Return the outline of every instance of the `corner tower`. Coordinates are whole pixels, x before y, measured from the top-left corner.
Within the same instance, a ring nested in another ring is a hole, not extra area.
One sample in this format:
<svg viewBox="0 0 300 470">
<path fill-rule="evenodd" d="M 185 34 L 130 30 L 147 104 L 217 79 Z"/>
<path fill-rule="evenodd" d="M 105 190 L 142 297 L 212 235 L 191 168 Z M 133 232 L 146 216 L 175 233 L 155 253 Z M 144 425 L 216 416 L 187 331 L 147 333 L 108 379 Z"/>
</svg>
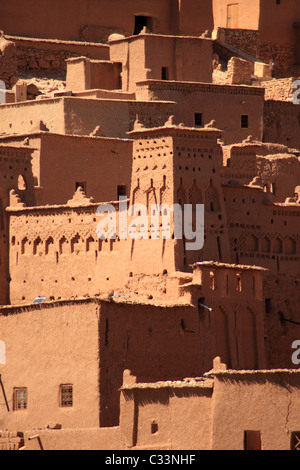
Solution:
<svg viewBox="0 0 300 470">
<path fill-rule="evenodd" d="M 160 218 L 160 242 L 165 248 L 160 252 L 172 251 L 171 257 L 173 264 L 169 269 L 178 270 L 190 270 L 190 264 L 198 261 L 209 260 L 230 262 L 230 255 L 226 215 L 220 176 L 220 171 L 222 167 L 222 148 L 218 140 L 222 133 L 219 129 L 214 128 L 212 124 L 200 129 L 184 127 L 183 125 L 174 126 L 171 118 L 164 127 L 148 129 L 143 128 L 136 123 L 135 130 L 129 133 L 130 137 L 134 137 L 131 197 L 131 204 L 144 204 L 151 215 L 151 206 L 166 204 L 170 207 L 176 204 L 180 205 L 183 213 L 185 205 L 190 204 L 193 209 L 193 224 L 197 204 L 204 204 L 204 215 L 205 237 L 203 249 L 199 250 L 187 250 L 186 238 L 184 232 L 182 239 L 174 239 L 174 219 L 171 215 L 171 240 L 163 240 L 163 226 Z M 154 251 L 152 261 L 158 256 L 158 252 Z M 151 234 L 151 220 L 147 229 Z"/>
</svg>

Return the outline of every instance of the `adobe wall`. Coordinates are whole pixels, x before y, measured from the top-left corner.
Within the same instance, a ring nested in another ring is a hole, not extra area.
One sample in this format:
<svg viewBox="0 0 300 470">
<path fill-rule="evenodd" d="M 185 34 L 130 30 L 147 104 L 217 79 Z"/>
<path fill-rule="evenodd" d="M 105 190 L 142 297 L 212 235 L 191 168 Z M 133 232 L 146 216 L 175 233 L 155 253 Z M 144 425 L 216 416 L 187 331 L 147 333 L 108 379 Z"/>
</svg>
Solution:
<svg viewBox="0 0 300 470">
<path fill-rule="evenodd" d="M 216 369 L 212 369 L 205 377 L 190 378 L 175 382 L 170 380 L 150 383 L 137 382 L 135 376 L 129 376 L 121 389 L 121 419 L 119 427 L 96 429 L 85 429 L 39 430 L 40 443 L 37 439 L 29 440 L 31 436 L 36 435 L 36 431 L 28 431 L 24 433 L 26 450 L 40 450 L 41 444 L 45 450 L 79 449 L 88 450 L 121 450 L 125 449 L 140 450 L 243 450 L 248 449 L 259 450 L 291 450 L 297 441 L 292 433 L 297 432 L 297 423 L 299 419 L 299 371 L 278 369 L 255 371 L 247 371 L 226 370 L 223 363 L 219 366 L 215 363 Z M 245 433 L 255 431 L 259 436 L 255 443 L 245 439 Z M 153 462 L 159 461 L 153 456 Z M 125 370 L 124 375 L 131 371 Z M 224 426 L 228 432 L 224 433 Z"/>
<path fill-rule="evenodd" d="M 200 346 L 198 309 L 170 302 L 164 303 L 130 304 L 130 299 L 114 306 L 107 304 L 106 317 L 103 316 L 102 331 L 102 339 L 106 336 L 107 340 L 102 342 L 100 352 L 102 372 L 101 393 L 104 398 L 101 409 L 102 425 L 118 424 L 119 408 L 119 395 L 118 390 L 122 385 L 124 367 L 131 369 L 141 382 L 156 380 L 177 380 L 187 376 L 198 375 L 204 371 L 206 362 L 211 363 L 211 351 L 204 351 Z M 183 321 L 188 331 L 184 332 L 182 328 Z M 200 328 L 206 329 L 203 322 Z"/>
<path fill-rule="evenodd" d="M 146 51 L 145 63 L 146 69 L 151 69 L 152 72 L 147 72 L 147 79 L 161 79 L 161 67 L 167 67 L 169 74 L 168 79 L 178 81 L 204 82 L 208 83 L 212 83 L 212 40 L 204 38 L 178 37 L 170 37 L 165 39 L 163 36 L 151 37 L 145 36 L 145 53 Z M 157 53 L 158 49 L 160 52 L 159 57 Z M 140 81 L 137 76 L 136 82 Z"/>
<path fill-rule="evenodd" d="M 300 168 L 299 152 L 282 145 L 256 142 L 249 138 L 242 143 L 230 146 L 223 146 L 223 167 L 221 171 L 222 182 L 226 184 L 236 184 L 249 185 L 256 176 L 260 177 L 260 183 L 268 195 L 270 201 L 275 202 L 284 203 L 288 197 L 292 196 L 297 185 L 298 185 Z"/>
<path fill-rule="evenodd" d="M 25 132 L 32 132 L 40 129 L 40 123 L 42 120 L 46 128 L 50 131 L 65 134 L 64 111 L 64 103 L 63 99 L 47 99 L 47 100 L 24 102 L 0 106 L 0 134 L 5 135 L 18 134 L 22 134 Z"/>
<path fill-rule="evenodd" d="M 166 79 L 175 81 L 212 82 L 212 40 L 204 38 L 200 38 L 156 35 L 141 33 L 140 35 L 131 37 L 124 39 L 112 39 L 110 42 L 110 60 L 116 62 L 121 62 L 123 66 L 122 79 L 122 84 L 123 90 L 131 92 L 135 91 L 137 82 L 154 79 L 157 80 L 162 80 L 162 68 L 165 68 Z"/>
<path fill-rule="evenodd" d="M 128 139 L 115 139 L 96 137 L 81 137 L 69 135 L 62 135 L 43 132 L 3 138 L 0 142 L 22 144 L 26 138 L 28 145 L 34 149 L 32 165 L 35 179 L 36 206 L 51 204 L 66 204 L 72 197 L 76 189 L 76 183 L 83 183 L 87 197 L 93 197 L 95 201 L 101 202 L 118 200 L 118 186 L 126 186 L 128 197 L 130 193 L 132 162 L 132 142 Z M 64 171 L 64 185 L 61 184 L 61 176 Z M 73 158 L 76 152 L 76 159 Z"/>
<path fill-rule="evenodd" d="M 300 141 L 298 129 L 300 114 L 300 110 L 299 106 L 289 102 L 270 100 L 264 102 L 264 136 L 263 140 L 266 142 L 274 142 L 298 149 L 300 149 Z"/>
<path fill-rule="evenodd" d="M 199 36 L 207 30 L 210 35 L 213 28 L 213 15 L 212 0 L 179 0 L 179 30 L 181 35 L 188 35 Z"/>
<path fill-rule="evenodd" d="M 260 431 L 262 450 L 291 450 L 291 432 L 298 430 L 299 416 L 299 371 L 285 371 L 281 369 L 272 371 L 259 371 L 255 372 L 247 371 L 238 372 L 230 371 L 217 373 L 214 382 L 213 409 L 212 450 L 244 450 L 244 431 Z M 224 433 L 224 429 L 231 430 Z"/>
<path fill-rule="evenodd" d="M 101 308 L 100 335 L 100 361 L 101 426 L 109 426 L 118 424 L 119 402 L 118 390 L 122 383 L 123 367 L 129 367 L 141 381 L 162 380 L 169 378 L 174 380 L 193 375 L 197 376 L 208 370 L 214 357 L 220 355 L 236 368 L 256 368 L 265 366 L 263 339 L 263 307 L 261 281 L 256 272 L 249 267 L 247 271 L 241 266 L 220 266 L 208 263 L 205 274 L 200 282 L 196 276 L 193 284 L 182 285 L 183 294 L 173 300 L 148 300 L 144 303 L 137 301 L 130 291 L 116 292 L 109 297 L 111 303 L 104 302 Z M 19 302 L 31 302 L 33 291 L 38 295 L 46 295 L 49 300 L 83 295 L 87 298 L 93 295 L 91 289 L 97 287 L 99 296 L 101 292 L 109 290 L 105 278 L 94 281 L 92 272 L 95 253 L 84 252 L 84 246 L 81 240 L 77 240 L 72 254 L 68 255 L 62 250 L 55 256 L 53 243 L 48 243 L 48 259 L 46 264 L 44 253 L 44 240 L 38 244 L 29 245 L 21 242 L 22 234 L 18 237 L 13 226 L 10 235 L 15 237 L 11 253 L 11 296 L 15 295 Z M 121 252 L 103 252 L 98 255 L 100 269 L 108 276 L 109 266 L 118 264 L 119 275 L 123 278 Z M 212 309 L 210 313 L 198 303 L 198 299 Z M 241 280 L 241 291 L 237 291 L 237 274 Z M 215 285 L 211 286 L 210 272 L 215 275 Z M 43 276 L 47 265 L 48 272 L 47 279 Z M 62 233 L 54 226 L 58 238 Z M 29 253 L 36 245 L 36 254 Z M 25 221 L 24 225 L 27 233 L 29 228 Z M 130 264 L 128 259 L 125 267 L 129 269 Z M 20 293 L 27 297 L 19 300 Z M 143 251 L 145 261 L 147 250 Z M 24 255 L 19 249 L 23 247 Z M 238 338 L 235 331 L 239 331 Z M 71 221 L 74 225 L 74 216 Z"/>
<path fill-rule="evenodd" d="M 167 302 L 152 301 L 131 303 L 130 297 L 126 300 L 116 298 L 114 303 L 104 303 L 102 309 L 102 338 L 107 338 L 101 344 L 100 354 L 102 371 L 101 396 L 108 399 L 102 399 L 102 425 L 116 424 L 117 416 L 113 410 L 118 409 L 119 397 L 114 391 L 121 387 L 121 379 L 124 367 L 130 369 L 140 382 L 148 382 L 154 380 L 178 380 L 185 377 L 198 376 L 210 369 L 213 358 L 217 355 L 225 355 L 234 368 L 265 368 L 265 363 L 262 288 L 260 271 L 238 267 L 217 265 L 198 268 L 204 272 L 201 283 L 194 271 L 193 283 L 182 287 L 186 293 L 191 294 L 189 303 L 179 303 L 177 299 Z M 237 273 L 241 273 L 243 292 L 237 292 L 236 284 Z M 216 287 L 213 291 L 210 286 L 210 273 L 212 269 L 216 276 Z M 211 312 L 201 306 L 198 299 L 211 307 Z M 256 280 L 256 287 L 253 291 L 253 276 Z M 121 364 L 120 357 L 125 359 Z"/>
<path fill-rule="evenodd" d="M 0 305 L 7 304 L 9 299 L 9 274 L 8 263 L 9 251 L 8 222 L 5 209 L 9 204 L 9 190 L 21 188 L 19 192 L 22 201 L 30 204 L 34 204 L 34 184 L 31 165 L 32 149 L 26 149 L 17 147 L 0 145 L 0 168 L 1 176 L 0 199 L 0 277 Z M 26 187 L 22 186 L 25 181 Z"/>
<path fill-rule="evenodd" d="M 91 135 L 99 125 L 101 133 L 105 137 L 127 138 L 127 131 L 132 130 L 137 116 L 148 127 L 163 125 L 173 112 L 174 102 L 162 102 L 150 103 L 138 101 L 103 99 L 86 99 L 70 97 L 40 100 L 0 106 L 0 134 L 19 134 L 30 133 L 39 130 L 47 130 L 53 133 L 83 135 Z M 39 125 L 42 120 L 43 126 Z"/>
<path fill-rule="evenodd" d="M 297 228 L 299 224 L 300 210 L 300 204 L 272 204 L 262 188 L 230 186 L 223 186 L 223 193 L 226 200 L 226 208 L 228 216 L 229 233 L 232 257 L 232 262 L 238 262 L 242 264 L 258 265 L 270 269 L 272 274 L 283 273 L 288 273 L 295 276 L 299 274 L 299 260 L 300 248 Z"/>
<path fill-rule="evenodd" d="M 154 383 L 140 383 L 129 385 L 123 385 L 121 393 L 121 413 L 120 427 L 126 439 L 127 447 L 137 449 L 156 449 L 208 450 L 211 446 L 211 423 L 212 414 L 211 405 L 213 389 L 211 381 L 189 379 L 182 382 L 174 382 L 170 381 Z"/>
<path fill-rule="evenodd" d="M 89 450 L 93 451 L 100 450 L 111 451 L 126 450 L 125 438 L 121 432 L 119 427 L 110 427 L 112 428 L 64 429 L 57 430 L 43 429 L 38 431 L 34 430 L 28 431 L 24 433 L 24 444 L 27 451 L 41 450 L 40 445 L 37 439 L 29 439 L 33 436 L 38 434 L 44 450 L 59 451 L 63 450 L 76 451 L 84 451 Z"/>
<path fill-rule="evenodd" d="M 43 305 L 29 305 L 23 308 L 16 308 L 4 307 L 0 310 L 1 340 L 5 342 L 6 348 L 6 364 L 0 366 L 0 371 L 10 411 L 7 411 L 2 391 L 0 397 L 0 425 L 2 429 L 15 430 L 21 430 L 41 428 L 54 423 L 60 424 L 64 427 L 99 427 L 99 336 L 98 332 L 99 322 L 99 312 L 95 304 L 85 301 L 84 304 L 72 302 Z M 13 411 L 13 393 L 14 387 L 28 387 L 28 405 L 27 410 Z M 59 406 L 59 387 L 63 384 L 73 384 L 74 390 L 73 396 L 74 404 L 73 408 L 64 408 Z M 16 342 L 16 332 L 19 338 Z"/>
<path fill-rule="evenodd" d="M 84 56 L 99 60 L 107 60 L 109 57 L 109 47 L 104 44 L 92 44 L 85 42 L 66 41 L 32 38 L 32 39 L 16 36 L 5 35 L 6 38 L 15 44 L 17 66 L 19 71 L 26 71 L 31 70 L 36 71 L 41 70 L 45 72 L 61 70 L 66 70 L 66 60 L 72 57 Z"/>
<path fill-rule="evenodd" d="M 244 185 L 249 184 L 257 174 L 257 154 L 260 150 L 259 145 L 255 146 L 251 143 L 247 144 L 244 140 L 243 143 L 229 146 L 223 146 L 223 167 L 221 170 L 221 174 L 222 182 L 226 184 L 233 184 L 233 182 Z"/>
<path fill-rule="evenodd" d="M 221 260 L 225 261 L 230 259 L 228 240 L 225 208 L 221 192 L 220 169 L 222 165 L 222 150 L 216 139 L 223 133 L 217 129 L 210 128 L 198 129 L 170 125 L 157 129 L 142 129 L 134 131 L 129 135 L 135 137 L 133 159 L 133 170 L 131 199 L 136 203 L 141 203 L 147 206 L 149 212 L 152 204 L 167 204 L 171 206 L 178 203 L 183 209 L 184 204 L 192 204 L 194 210 L 196 204 L 205 204 L 205 225 L 204 236 L 205 240 L 203 249 L 187 249 L 184 238 L 175 240 L 174 250 L 174 257 L 176 269 L 185 271 L 190 270 L 189 265 L 194 262 L 205 259 Z"/>
<path fill-rule="evenodd" d="M 46 292 L 48 298 L 56 299 L 78 295 L 94 295 L 114 289 L 124 288 L 130 275 L 145 273 L 145 265 L 149 274 L 162 274 L 164 270 L 171 272 L 175 271 L 174 248 L 174 240 L 123 240 L 118 237 L 114 240 L 99 241 L 96 232 L 97 226 L 101 219 L 95 214 L 99 204 L 91 204 L 87 198 L 87 206 L 80 203 L 75 206 L 53 206 L 28 209 L 16 208 L 11 210 L 15 213 L 11 218 L 10 236 L 12 241 L 11 247 L 10 270 L 12 280 L 10 286 L 10 299 L 13 304 L 27 302 L 31 299 L 33 291 Z M 114 269 L 117 262 L 118 270 Z M 48 273 L 46 278 L 44 272 Z"/>
<path fill-rule="evenodd" d="M 29 139 L 27 135 L 14 135 L 0 136 L 0 141 L 1 145 L 16 146 L 31 151 L 32 158 L 30 163 L 32 171 L 33 179 L 33 184 L 32 189 L 34 189 L 34 196 L 33 200 L 27 202 L 28 205 L 36 205 L 37 201 L 38 194 L 36 189 L 39 185 L 40 177 L 40 163 L 41 143 L 41 139 L 38 138 L 38 135 L 32 134 Z"/>
<path fill-rule="evenodd" d="M 268 367 L 298 368 L 292 361 L 292 355 L 295 351 L 292 347 L 293 342 L 299 340 L 299 328 L 297 325 L 299 322 L 299 303 L 300 299 L 299 292 L 299 276 L 292 276 L 287 273 L 275 276 L 273 276 L 265 280 L 264 285 L 265 309 L 265 323 L 266 343 L 267 361 Z"/>
<path fill-rule="evenodd" d="M 199 314 L 204 326 L 205 325 L 214 332 L 212 336 L 203 336 L 201 341 L 205 350 L 211 351 L 211 356 L 207 357 L 206 370 L 210 368 L 209 360 L 219 355 L 229 368 L 238 369 L 260 369 L 266 366 L 265 354 L 264 337 L 262 277 L 268 273 L 256 267 L 224 264 L 211 262 L 203 262 L 192 266 L 194 270 L 192 285 L 183 285 L 178 289 L 184 291 L 191 289 L 192 304 L 198 303 Z M 201 286 L 200 290 L 196 288 L 198 282 Z M 211 308 L 210 312 L 207 307 Z"/>
<path fill-rule="evenodd" d="M 289 0 L 277 4 L 271 0 L 265 0 L 260 2 L 260 11 L 259 28 L 261 32 L 261 43 L 263 44 L 268 43 L 279 46 L 281 46 L 277 48 L 283 50 L 285 46 L 295 48 L 296 34 L 293 24 L 300 21 L 299 3 L 295 0 Z"/>
<path fill-rule="evenodd" d="M 170 378 L 175 380 L 186 375 L 199 375 L 203 366 L 204 355 L 199 346 L 198 334 L 184 334 L 181 325 L 183 317 L 187 325 L 195 330 L 198 322 L 197 313 L 189 305 L 129 303 L 131 301 L 103 301 L 83 299 L 75 301 L 65 301 L 18 307 L 4 307 L 0 313 L 1 337 L 6 346 L 6 365 L 0 365 L 2 379 L 10 410 L 12 410 L 13 387 L 28 387 L 28 408 L 24 411 L 7 411 L 2 393 L 0 397 L 1 409 L 0 419 L 1 427 L 9 430 L 42 428 L 55 423 L 61 424 L 63 428 L 95 428 L 99 426 L 99 410 L 101 427 L 117 425 L 119 421 L 120 399 L 119 389 L 122 385 L 124 367 L 132 369 L 140 381 L 155 381 Z M 59 388 L 61 384 L 73 384 L 73 407 L 66 409 L 59 406 Z M 15 344 L 15 330 L 21 331 Z M 44 384 L 39 380 L 42 373 L 45 378 Z M 89 401 L 85 398 L 88 389 Z"/>
<path fill-rule="evenodd" d="M 101 90 L 97 89 L 95 90 L 87 90 L 79 92 L 72 92 L 72 96 L 76 97 L 89 98 L 96 99 L 98 98 L 111 99 L 111 98 L 119 100 L 131 100 L 131 101 L 135 100 L 135 93 L 129 93 L 119 90 Z"/>
<path fill-rule="evenodd" d="M 240 142 L 245 139 L 251 134 L 257 140 L 262 140 L 262 121 L 264 97 L 264 90 L 260 88 L 256 87 L 181 82 L 179 83 L 159 81 L 147 81 L 138 84 L 136 95 L 138 99 L 144 99 L 151 100 L 163 99 L 175 101 L 177 105 L 175 109 L 175 119 L 177 124 L 182 122 L 187 126 L 191 127 L 195 126 L 195 113 L 201 113 L 203 125 L 215 120 L 215 126 L 225 132 L 222 138 L 226 144 Z M 248 115 L 248 128 L 241 128 L 241 115 Z M 226 110 L 230 109 L 230 115 Z"/>
<path fill-rule="evenodd" d="M 106 100 L 86 100 L 78 98 L 69 98 L 65 103 L 65 133 L 69 134 L 84 135 L 90 135 L 98 125 L 104 137 L 127 138 L 127 132 L 131 131 L 137 117 L 147 127 L 154 127 L 163 125 L 174 112 L 174 103 L 170 102 L 163 102 L 149 103 L 144 101 Z"/>
<path fill-rule="evenodd" d="M 121 81 L 121 75 L 122 67 L 120 63 L 115 63 L 108 61 L 93 61 L 83 57 L 75 59 L 69 59 L 67 62 L 67 69 L 66 86 L 67 90 L 77 91 L 93 89 L 116 90 L 121 90 L 122 86 Z"/>
<path fill-rule="evenodd" d="M 257 157 L 257 163 L 258 173 L 263 183 L 265 190 L 274 194 L 274 201 L 282 203 L 286 201 L 287 198 L 293 195 L 300 179 L 300 161 L 299 157 L 288 154 L 277 154 L 273 155 L 270 155 L 266 157 Z"/>
<path fill-rule="evenodd" d="M 8 34 L 22 36 L 42 38 L 50 38 L 68 40 L 79 40 L 99 42 L 106 42 L 109 35 L 115 32 L 130 35 L 134 33 L 134 15 L 145 15 L 153 18 L 153 32 L 157 33 L 172 34 L 179 24 L 173 21 L 178 11 L 178 2 L 171 0 L 137 0 L 124 2 L 124 0 L 102 1 L 94 0 L 90 1 L 80 0 L 76 2 L 76 6 L 72 1 L 65 5 L 68 19 L 67 23 L 61 11 L 61 2 L 56 0 L 50 4 L 47 0 L 31 0 L 30 5 L 32 15 L 28 15 L 28 5 L 24 5 L 20 0 L 13 0 L 7 5 L 2 5 L 0 11 L 1 20 L 0 27 Z M 13 14 L 17 11 L 18 15 Z"/>
<path fill-rule="evenodd" d="M 239 0 L 234 3 L 239 5 L 238 12 L 238 23 L 235 27 L 239 29 L 254 30 L 259 30 L 259 24 L 260 0 L 253 0 L 250 2 L 246 0 Z M 228 28 L 227 23 L 227 9 L 228 5 L 232 5 L 232 0 L 213 0 L 214 27 L 215 29 L 219 27 L 224 28 Z"/>
</svg>

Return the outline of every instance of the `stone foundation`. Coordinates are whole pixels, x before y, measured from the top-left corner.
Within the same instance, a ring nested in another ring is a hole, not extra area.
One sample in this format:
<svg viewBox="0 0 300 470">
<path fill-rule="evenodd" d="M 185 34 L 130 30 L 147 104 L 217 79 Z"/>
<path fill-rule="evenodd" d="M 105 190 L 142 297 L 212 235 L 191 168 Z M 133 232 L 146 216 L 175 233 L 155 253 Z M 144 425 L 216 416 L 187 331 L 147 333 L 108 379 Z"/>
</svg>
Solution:
<svg viewBox="0 0 300 470">
<path fill-rule="evenodd" d="M 262 87 L 265 88 L 265 100 L 288 101 L 292 101 L 292 97 L 294 90 L 292 87 L 292 83 L 297 79 L 292 77 L 290 78 L 281 79 L 275 80 L 271 80 L 260 83 Z"/>
<path fill-rule="evenodd" d="M 228 84 L 238 84 L 251 85 L 251 78 L 254 70 L 254 63 L 250 62 L 236 57 L 232 57 L 228 63 Z"/>
<path fill-rule="evenodd" d="M 22 432 L 10 431 L 3 431 L 1 432 L 0 433 L 0 451 L 7 450 L 19 450 L 24 444 L 24 435 Z"/>
<path fill-rule="evenodd" d="M 255 30 L 241 29 L 237 29 L 219 28 L 213 32 L 213 37 L 218 41 L 229 45 L 253 57 L 257 58 L 259 53 L 259 49 L 260 35 L 259 31 Z"/>
<path fill-rule="evenodd" d="M 65 51 L 61 51 L 57 52 L 51 51 L 44 49 L 38 50 L 31 48 L 24 48 L 22 47 L 17 49 L 17 62 L 19 70 L 23 71 L 28 70 L 43 70 L 47 71 L 66 70 L 66 60 L 73 57 L 77 56 L 76 54 Z"/>
<path fill-rule="evenodd" d="M 272 60 L 274 64 L 273 73 L 273 77 L 277 78 L 281 78 L 294 75 L 296 72 L 297 67 L 296 62 L 296 49 L 286 45 L 265 44 L 261 44 L 259 50 L 259 57 L 263 62 L 268 63 Z"/>
<path fill-rule="evenodd" d="M 18 73 L 16 51 L 14 42 L 8 41 L 4 38 L 3 33 L 0 32 L 0 80 L 4 81 L 7 88 L 11 88 L 17 82 L 18 78 Z"/>
</svg>

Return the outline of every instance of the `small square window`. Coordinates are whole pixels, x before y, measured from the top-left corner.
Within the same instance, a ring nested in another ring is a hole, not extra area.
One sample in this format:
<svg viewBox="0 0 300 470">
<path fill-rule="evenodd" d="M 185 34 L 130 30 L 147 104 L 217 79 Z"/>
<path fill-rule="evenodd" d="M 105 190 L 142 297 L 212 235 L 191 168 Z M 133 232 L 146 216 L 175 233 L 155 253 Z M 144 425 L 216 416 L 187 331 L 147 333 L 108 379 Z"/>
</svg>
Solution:
<svg viewBox="0 0 300 470">
<path fill-rule="evenodd" d="M 66 385 L 61 385 L 60 388 L 60 406 L 63 407 L 72 407 L 73 405 L 73 385 L 68 384 Z"/>
<path fill-rule="evenodd" d="M 248 128 L 249 126 L 249 122 L 248 115 L 241 115 L 241 128 Z"/>
<path fill-rule="evenodd" d="M 200 127 L 203 125 L 202 117 L 202 113 L 195 113 L 194 118 L 194 122 L 195 126 Z"/>
<path fill-rule="evenodd" d="M 27 409 L 28 399 L 28 395 L 27 388 L 16 388 L 14 389 L 13 402 L 13 407 L 14 411 L 22 410 L 26 410 Z"/>
<path fill-rule="evenodd" d="M 156 421 L 153 421 L 151 424 L 151 432 L 152 434 L 156 434 L 158 431 L 158 425 Z"/>
</svg>

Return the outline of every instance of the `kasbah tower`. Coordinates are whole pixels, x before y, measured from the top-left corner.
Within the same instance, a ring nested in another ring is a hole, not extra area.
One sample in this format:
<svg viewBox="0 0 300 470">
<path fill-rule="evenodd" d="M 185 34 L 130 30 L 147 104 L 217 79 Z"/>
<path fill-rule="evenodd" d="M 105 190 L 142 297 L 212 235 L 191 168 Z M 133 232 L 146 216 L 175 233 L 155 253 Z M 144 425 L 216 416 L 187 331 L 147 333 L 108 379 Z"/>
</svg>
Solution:
<svg viewBox="0 0 300 470">
<path fill-rule="evenodd" d="M 0 450 L 97 450 L 112 451 L 165 450 L 300 450 L 300 35 L 300 1 L 289 0 L 79 0 L 62 4 L 61 0 L 11 0 L 0 4 L 0 445 Z"/>
</svg>

